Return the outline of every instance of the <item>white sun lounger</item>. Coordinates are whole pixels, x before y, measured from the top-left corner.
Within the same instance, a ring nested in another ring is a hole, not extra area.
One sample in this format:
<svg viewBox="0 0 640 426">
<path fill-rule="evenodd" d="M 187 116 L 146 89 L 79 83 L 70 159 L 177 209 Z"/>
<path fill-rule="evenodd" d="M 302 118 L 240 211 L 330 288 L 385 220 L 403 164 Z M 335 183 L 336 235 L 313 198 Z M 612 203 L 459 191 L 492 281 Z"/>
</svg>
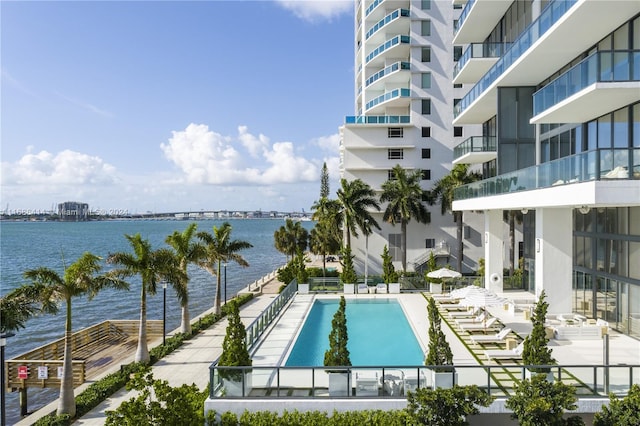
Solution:
<svg viewBox="0 0 640 426">
<path fill-rule="evenodd" d="M 479 307 L 469 311 L 457 311 L 449 312 L 449 314 L 448 314 L 450 318 L 463 318 L 467 317 L 469 318 L 474 317 L 478 315 L 483 311 Z"/>
<path fill-rule="evenodd" d="M 376 293 L 380 294 L 381 293 L 387 293 L 387 285 L 384 283 L 380 283 L 376 285 Z"/>
<path fill-rule="evenodd" d="M 485 353 L 487 360 L 496 359 L 500 360 L 505 359 L 521 359 L 524 346 L 524 340 L 516 348 L 509 350 L 505 349 L 503 350 L 497 349 L 499 350 L 486 350 Z"/>
<path fill-rule="evenodd" d="M 487 320 L 487 315 L 484 311 L 478 315 L 474 317 L 470 318 L 459 318 L 455 319 L 455 321 L 458 325 L 465 324 L 473 324 L 482 323 L 486 318 Z"/>
<path fill-rule="evenodd" d="M 462 304 L 440 304 L 440 307 L 445 310 L 450 311 L 458 311 L 462 310 L 466 311 L 470 308 L 466 305 Z"/>
<path fill-rule="evenodd" d="M 501 327 L 498 323 L 496 325 L 497 319 L 496 317 L 492 317 L 487 320 L 477 323 L 459 324 L 460 328 L 465 331 L 480 331 L 496 329 L 496 328 Z"/>
<path fill-rule="evenodd" d="M 509 327 L 505 327 L 497 333 L 493 335 L 471 335 L 471 340 L 475 343 L 499 343 L 504 341 L 506 337 L 512 331 Z"/>
</svg>

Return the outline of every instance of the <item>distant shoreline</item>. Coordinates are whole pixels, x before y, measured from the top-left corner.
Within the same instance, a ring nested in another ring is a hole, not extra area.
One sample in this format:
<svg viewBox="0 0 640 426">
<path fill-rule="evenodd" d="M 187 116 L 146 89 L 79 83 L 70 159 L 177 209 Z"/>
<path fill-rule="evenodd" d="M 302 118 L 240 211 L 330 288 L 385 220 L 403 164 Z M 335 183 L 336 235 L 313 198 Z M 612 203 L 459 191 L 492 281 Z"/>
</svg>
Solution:
<svg viewBox="0 0 640 426">
<path fill-rule="evenodd" d="M 311 217 L 305 216 L 288 215 L 286 216 L 258 216 L 250 215 L 216 216 L 200 215 L 202 216 L 189 216 L 177 217 L 172 213 L 169 214 L 112 216 L 92 216 L 85 220 L 62 220 L 56 215 L 38 215 L 20 216 L 14 217 L 14 215 L 5 216 L 0 214 L 0 222 L 45 222 L 74 223 L 106 221 L 133 221 L 137 220 L 150 221 L 203 221 L 210 220 L 214 221 L 225 220 L 280 220 L 291 219 L 295 221 L 311 221 Z"/>
</svg>

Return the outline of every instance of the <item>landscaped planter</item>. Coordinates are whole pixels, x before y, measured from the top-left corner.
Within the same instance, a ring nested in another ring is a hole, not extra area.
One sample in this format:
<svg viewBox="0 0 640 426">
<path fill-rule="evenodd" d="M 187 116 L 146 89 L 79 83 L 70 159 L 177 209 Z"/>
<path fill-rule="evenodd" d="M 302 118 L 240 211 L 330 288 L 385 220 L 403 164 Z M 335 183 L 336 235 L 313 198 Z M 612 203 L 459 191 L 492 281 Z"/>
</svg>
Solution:
<svg viewBox="0 0 640 426">
<path fill-rule="evenodd" d="M 308 294 L 309 292 L 309 285 L 308 283 L 304 283 L 302 284 L 298 284 L 298 293 L 301 294 Z"/>
<path fill-rule="evenodd" d="M 355 285 L 353 284 L 343 284 L 344 292 L 346 294 L 354 294 L 355 290 Z"/>
<path fill-rule="evenodd" d="M 329 396 L 349 396 L 350 385 L 349 381 L 350 373 L 346 372 L 329 372 L 328 374 L 329 382 L 328 386 Z"/>
<path fill-rule="evenodd" d="M 458 373 L 456 372 L 441 372 L 432 370 L 432 386 L 434 390 L 438 388 L 444 388 L 448 389 L 452 388 L 457 383 L 458 377 L 457 379 Z"/>
<path fill-rule="evenodd" d="M 554 382 L 554 375 L 552 371 L 544 372 L 534 372 L 526 368 L 525 369 L 525 379 L 530 380 L 531 380 L 532 376 L 537 375 L 542 375 L 546 376 L 546 380 L 549 382 Z"/>
<path fill-rule="evenodd" d="M 389 293 L 396 293 L 396 294 L 400 293 L 400 283 L 390 283 L 388 284 L 389 288 Z"/>
<path fill-rule="evenodd" d="M 437 283 L 431 282 L 429 283 L 430 289 L 430 293 L 434 294 L 438 294 L 442 293 L 442 283 Z"/>
</svg>

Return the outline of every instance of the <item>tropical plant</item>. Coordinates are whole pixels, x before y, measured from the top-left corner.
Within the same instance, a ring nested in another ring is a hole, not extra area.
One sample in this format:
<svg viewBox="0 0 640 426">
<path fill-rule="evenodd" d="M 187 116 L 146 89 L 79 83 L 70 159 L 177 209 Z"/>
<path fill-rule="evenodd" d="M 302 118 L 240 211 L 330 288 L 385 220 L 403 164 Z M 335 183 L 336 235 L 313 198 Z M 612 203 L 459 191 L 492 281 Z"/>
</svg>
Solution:
<svg viewBox="0 0 640 426">
<path fill-rule="evenodd" d="M 5 335 L 26 327 L 26 322 L 31 318 L 41 313 L 47 313 L 56 314 L 58 311 L 58 306 L 54 301 L 45 299 L 46 291 L 45 285 L 40 283 L 26 284 L 11 291 L 0 298 L 0 334 Z"/>
<path fill-rule="evenodd" d="M 301 222 L 287 218 L 284 225 L 274 232 L 274 244 L 276 249 L 287 256 L 287 260 L 293 259 L 298 249 L 305 251 L 308 245 L 308 231 L 302 226 Z"/>
<path fill-rule="evenodd" d="M 357 275 L 354 267 L 353 260 L 354 256 L 352 255 L 349 247 L 345 246 L 342 250 L 342 261 L 341 259 L 342 270 L 340 274 L 340 278 L 343 283 L 355 284 L 357 280 Z"/>
<path fill-rule="evenodd" d="M 232 225 L 228 222 L 224 222 L 220 227 L 213 226 L 213 234 L 206 232 L 198 232 L 197 237 L 205 244 L 205 254 L 199 265 L 211 274 L 217 276 L 216 285 L 216 292 L 214 305 L 216 314 L 220 314 L 221 310 L 221 264 L 232 261 L 243 267 L 248 267 L 249 264 L 238 252 L 245 249 L 253 247 L 251 243 L 241 240 L 231 240 Z"/>
<path fill-rule="evenodd" d="M 312 219 L 316 221 L 316 224 L 310 233 L 309 243 L 312 253 L 322 255 L 323 263 L 323 271 L 326 271 L 326 256 L 329 254 L 334 254 L 338 252 L 342 243 L 342 235 L 341 228 L 343 218 L 339 201 L 329 199 L 329 178 L 326 163 L 324 163 L 322 168 L 321 179 L 320 198 L 312 205 L 311 209 L 313 210 Z"/>
<path fill-rule="evenodd" d="M 338 309 L 334 315 L 332 321 L 332 327 L 329 336 L 329 348 L 324 355 L 324 366 L 351 366 L 350 355 L 349 351 L 347 347 L 348 343 L 348 336 L 346 312 L 346 299 L 341 295 Z"/>
<path fill-rule="evenodd" d="M 246 329 L 240 318 L 239 307 L 236 301 L 233 300 L 228 303 L 228 314 L 227 312 L 228 323 L 225 336 L 222 347 L 222 353 L 219 359 L 218 366 L 223 367 L 247 367 L 252 365 L 252 360 L 249 353 L 246 342 Z M 242 377 L 242 372 L 229 370 L 219 370 L 221 377 L 229 379 L 238 380 Z"/>
<path fill-rule="evenodd" d="M 429 327 L 428 331 L 429 339 L 428 352 L 424 362 L 427 366 L 442 366 L 453 365 L 453 355 L 452 351 L 441 326 L 441 318 L 434 299 L 429 297 L 427 308 Z M 451 368 L 445 368 L 437 369 L 434 371 L 451 371 Z"/>
<path fill-rule="evenodd" d="M 392 257 L 389 252 L 387 245 L 385 245 L 383 249 L 382 258 L 383 280 L 386 284 L 398 282 L 398 275 L 393 264 Z"/>
<path fill-rule="evenodd" d="M 158 284 L 167 282 L 175 289 L 178 300 L 181 304 L 186 296 L 184 281 L 188 278 L 180 267 L 178 259 L 172 251 L 164 248 L 153 250 L 149 241 L 145 239 L 144 240 L 139 233 L 134 235 L 125 235 L 134 253 L 120 252 L 109 254 L 107 262 L 120 267 L 110 272 L 120 277 L 127 277 L 140 276 L 141 282 L 140 313 L 140 322 L 137 348 L 134 361 L 147 364 L 150 360 L 147 339 L 147 295 L 154 296 L 157 292 Z"/>
<path fill-rule="evenodd" d="M 458 247 L 457 266 L 457 270 L 462 272 L 462 266 L 464 257 L 463 230 L 463 211 L 453 211 L 454 192 L 456 188 L 476 181 L 482 179 L 479 173 L 469 172 L 468 165 L 464 164 L 456 164 L 449 174 L 436 181 L 431 191 L 429 191 L 427 198 L 430 204 L 432 205 L 439 201 L 441 208 L 441 215 L 451 211 L 454 221 L 457 226 L 457 243 Z"/>
<path fill-rule="evenodd" d="M 187 278 L 184 282 L 185 287 L 184 292 L 185 296 L 181 304 L 181 319 L 180 332 L 187 334 L 191 333 L 188 286 L 189 280 L 187 269 L 189 264 L 199 264 L 205 253 L 204 246 L 193 241 L 197 227 L 197 223 L 191 223 L 183 232 L 175 231 L 165 239 L 166 243 L 173 248 L 179 261 L 179 268 L 183 271 Z"/>
<path fill-rule="evenodd" d="M 473 284 L 477 286 L 484 286 L 485 266 L 485 259 L 483 258 L 479 258 L 478 261 L 477 277 L 474 280 Z"/>
<path fill-rule="evenodd" d="M 318 221 L 310 233 L 309 245 L 312 253 L 322 255 L 323 265 L 322 271 L 324 276 L 326 272 L 326 255 L 338 253 L 342 243 L 341 234 L 337 230 L 331 221 Z"/>
<path fill-rule="evenodd" d="M 75 416 L 76 408 L 74 393 L 72 358 L 72 298 L 83 295 L 87 295 L 90 301 L 100 291 L 106 288 L 128 289 L 128 284 L 111 274 L 100 274 L 102 269 L 101 258 L 86 251 L 73 263 L 65 268 L 62 276 L 57 272 L 49 268 L 43 267 L 28 270 L 24 272 L 24 277 L 32 282 L 33 288 L 24 291 L 28 295 L 35 288 L 39 289 L 38 300 L 44 301 L 45 305 L 50 307 L 52 303 L 64 302 L 66 306 L 63 366 L 60 388 L 59 401 L 57 411 L 58 415 L 67 414 L 71 417 Z"/>
<path fill-rule="evenodd" d="M 465 417 L 479 413 L 478 406 L 488 407 L 495 398 L 483 391 L 475 385 L 468 386 L 457 386 L 448 389 L 442 388 L 433 389 L 421 388 L 407 394 L 407 406 L 405 410 L 412 421 L 406 424 L 438 426 L 458 426 L 469 425 Z"/>
<path fill-rule="evenodd" d="M 545 326 L 546 316 L 548 304 L 545 300 L 545 293 L 543 289 L 534 307 L 533 315 L 531 317 L 531 321 L 533 326 L 531 332 L 524 340 L 522 358 L 525 365 L 537 366 L 542 365 L 554 365 L 556 362 L 552 355 L 552 349 L 548 347 L 549 340 L 546 335 Z M 531 372 L 544 373 L 549 372 L 549 368 L 531 368 Z"/>
<path fill-rule="evenodd" d="M 308 274 L 306 266 L 306 257 L 302 251 L 298 251 L 295 259 L 294 259 L 296 266 L 296 277 L 298 284 L 307 283 L 308 281 Z"/>
<path fill-rule="evenodd" d="M 420 186 L 422 175 L 420 169 L 410 174 L 398 164 L 392 170 L 394 178 L 383 183 L 382 188 L 383 191 L 380 197 L 380 202 L 388 202 L 383 216 L 383 220 L 393 225 L 400 223 L 401 227 L 402 243 L 402 270 L 406 273 L 407 237 L 407 226 L 411 219 L 416 219 L 418 222 L 427 224 L 430 220 L 430 215 L 422 201 L 425 193 Z"/>
<path fill-rule="evenodd" d="M 380 207 L 374 191 L 369 185 L 360 179 L 356 179 L 351 181 L 341 178 L 341 187 L 337 192 L 338 199 L 342 209 L 344 228 L 346 232 L 346 246 L 351 248 L 351 236 L 358 237 L 358 228 L 367 234 L 371 232 L 371 226 L 381 230 L 381 228 L 368 209 L 373 208 L 379 211 Z"/>
<path fill-rule="evenodd" d="M 425 280 L 426 281 L 434 283 L 441 283 L 443 282 L 442 278 L 434 278 L 428 277 L 429 273 L 438 269 L 437 266 L 437 262 L 434 254 L 432 250 L 429 255 L 429 257 L 426 263 Z"/>
<path fill-rule="evenodd" d="M 635 426 L 640 426 L 640 385 L 633 383 L 626 397 L 619 399 L 613 392 L 609 396 L 610 400 L 608 406 L 603 405 L 601 411 L 596 413 L 593 420 L 593 426 L 616 426 L 620 425 Z"/>
<path fill-rule="evenodd" d="M 509 226 L 509 275 L 512 276 L 514 275 L 515 265 L 515 225 L 523 223 L 523 215 L 522 210 L 503 210 L 503 220 L 507 222 Z"/>
<path fill-rule="evenodd" d="M 573 410 L 577 409 L 575 390 L 572 386 L 559 382 L 548 382 L 544 375 L 535 375 L 529 380 L 523 380 L 516 384 L 515 391 L 506 401 L 505 406 L 513 411 L 512 418 L 517 420 L 521 426 L 559 425 L 569 425 L 573 426 L 584 425 L 584 421 L 578 416 L 573 416 L 569 418 L 563 418 L 564 410 Z"/>
</svg>

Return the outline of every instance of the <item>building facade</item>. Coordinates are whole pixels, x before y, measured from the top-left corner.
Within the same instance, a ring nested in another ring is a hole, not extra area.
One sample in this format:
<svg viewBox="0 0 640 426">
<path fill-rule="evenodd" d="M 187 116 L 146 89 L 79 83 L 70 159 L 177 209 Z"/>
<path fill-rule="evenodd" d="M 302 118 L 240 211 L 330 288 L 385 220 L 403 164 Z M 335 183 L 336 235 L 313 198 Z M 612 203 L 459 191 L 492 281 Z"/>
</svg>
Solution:
<svg viewBox="0 0 640 426">
<path fill-rule="evenodd" d="M 463 47 L 463 53 L 456 65 L 453 82 L 471 85 L 455 108 L 453 126 L 478 124 L 482 131 L 475 136 L 474 150 L 462 145 L 456 148 L 454 162 L 481 164 L 485 179 L 456 190 L 454 209 L 465 211 L 484 210 L 484 255 L 486 266 L 485 286 L 500 290 L 503 267 L 502 215 L 504 210 L 521 210 L 523 217 L 525 287 L 537 295 L 545 291 L 551 313 L 573 312 L 608 321 L 612 328 L 640 338 L 640 1 L 543 0 L 493 1 L 469 0 L 458 2 L 464 6 L 455 26 L 453 45 Z"/>
<path fill-rule="evenodd" d="M 58 216 L 61 221 L 85 221 L 89 220 L 89 206 L 87 203 L 83 203 L 71 201 L 66 201 L 58 204 Z"/>
<path fill-rule="evenodd" d="M 452 79 L 456 56 L 461 52 L 453 44 L 453 25 L 463 8 L 448 1 L 422 0 L 363 0 L 355 2 L 354 65 L 355 115 L 347 117 L 341 129 L 341 177 L 349 181 L 360 178 L 380 196 L 382 184 L 392 177 L 392 168 L 398 164 L 410 172 L 420 170 L 422 174 L 422 188 L 429 191 L 437 180 L 450 172 L 453 148 L 471 135 L 481 133 L 481 123 L 452 125 L 454 105 L 468 90 L 464 84 L 453 84 Z M 456 225 L 451 214 L 441 215 L 440 206 L 429 207 L 432 222 L 425 225 L 412 220 L 407 229 L 407 271 L 421 271 L 432 252 L 440 265 L 457 263 Z M 382 221 L 385 205 L 381 204 L 381 212 L 371 211 L 381 227 L 368 237 L 352 238 L 352 249 L 357 267 L 362 271 L 365 263 L 371 273 L 380 273 L 383 248 L 387 244 L 397 270 L 401 267 L 402 234 L 399 225 L 393 226 Z M 482 227 L 482 214 L 465 212 L 463 272 L 476 271 L 479 257 L 483 256 L 482 235 L 476 230 Z"/>
</svg>

